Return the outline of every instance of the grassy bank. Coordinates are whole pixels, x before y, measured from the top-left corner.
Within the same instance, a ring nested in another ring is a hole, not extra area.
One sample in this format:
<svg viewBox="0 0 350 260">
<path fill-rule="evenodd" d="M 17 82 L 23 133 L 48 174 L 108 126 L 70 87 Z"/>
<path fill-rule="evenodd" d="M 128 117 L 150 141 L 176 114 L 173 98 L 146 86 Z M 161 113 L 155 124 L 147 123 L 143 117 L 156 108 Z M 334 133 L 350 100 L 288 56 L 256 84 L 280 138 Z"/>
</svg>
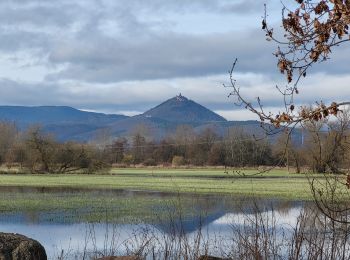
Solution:
<svg viewBox="0 0 350 260">
<path fill-rule="evenodd" d="M 266 197 L 297 200 L 312 200 L 307 176 L 299 174 L 290 174 L 282 170 L 275 170 L 259 175 L 249 176 L 255 171 L 244 171 L 249 177 L 243 177 L 234 173 L 226 173 L 221 169 L 196 169 L 192 170 L 184 169 L 136 169 L 112 169 L 108 174 L 90 175 L 24 175 L 8 174 L 0 175 L 0 186 L 50 187 L 62 187 L 104 189 L 120 189 L 185 193 L 212 194 L 220 194 L 246 196 Z"/>
</svg>

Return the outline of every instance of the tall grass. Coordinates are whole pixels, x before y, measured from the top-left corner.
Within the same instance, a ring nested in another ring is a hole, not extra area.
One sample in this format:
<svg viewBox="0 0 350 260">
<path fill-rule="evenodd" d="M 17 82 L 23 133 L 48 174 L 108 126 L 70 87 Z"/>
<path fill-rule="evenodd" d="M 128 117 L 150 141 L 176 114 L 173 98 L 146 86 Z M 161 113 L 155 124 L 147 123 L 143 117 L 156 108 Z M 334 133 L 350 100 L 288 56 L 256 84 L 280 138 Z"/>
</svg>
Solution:
<svg viewBox="0 0 350 260">
<path fill-rule="evenodd" d="M 280 214 L 271 206 L 267 212 L 265 206 L 259 206 L 258 202 L 253 202 L 247 210 L 232 220 L 229 235 L 208 232 L 207 227 L 200 220 L 195 232 L 187 233 L 185 227 L 186 217 L 182 211 L 181 202 L 177 201 L 168 207 L 168 217 L 166 222 L 156 225 L 140 225 L 127 238 L 121 242 L 117 227 L 111 224 L 106 224 L 106 233 L 103 244 L 103 248 L 98 248 L 93 224 L 88 224 L 83 251 L 74 255 L 66 256 L 62 255 L 60 259 L 93 259 L 113 255 L 132 255 L 137 256 L 141 259 L 163 260 L 196 260 L 203 256 L 213 255 L 226 259 L 256 260 L 279 259 L 289 259 L 293 260 L 302 259 L 350 259 L 349 225 L 339 223 L 327 218 L 318 211 L 316 207 L 304 208 L 293 223 L 281 223 Z M 205 212 L 202 212 L 201 220 L 205 218 Z M 159 227 L 166 224 L 166 230 Z"/>
</svg>

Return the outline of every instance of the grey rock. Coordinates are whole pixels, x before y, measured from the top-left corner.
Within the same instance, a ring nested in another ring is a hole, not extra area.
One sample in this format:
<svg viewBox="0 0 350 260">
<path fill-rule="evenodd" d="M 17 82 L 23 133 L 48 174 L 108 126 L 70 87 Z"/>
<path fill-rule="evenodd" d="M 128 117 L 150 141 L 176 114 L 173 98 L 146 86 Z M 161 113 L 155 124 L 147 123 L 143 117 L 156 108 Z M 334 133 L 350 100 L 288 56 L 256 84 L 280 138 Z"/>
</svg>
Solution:
<svg viewBox="0 0 350 260">
<path fill-rule="evenodd" d="M 0 233 L 0 260 L 47 260 L 46 252 L 43 246 L 37 241 L 29 238 L 25 236 L 19 234 L 5 233 Z"/>
<path fill-rule="evenodd" d="M 197 259 L 200 260 L 228 260 L 230 259 L 217 257 L 206 255 L 202 255 L 204 256 L 201 256 Z"/>
</svg>

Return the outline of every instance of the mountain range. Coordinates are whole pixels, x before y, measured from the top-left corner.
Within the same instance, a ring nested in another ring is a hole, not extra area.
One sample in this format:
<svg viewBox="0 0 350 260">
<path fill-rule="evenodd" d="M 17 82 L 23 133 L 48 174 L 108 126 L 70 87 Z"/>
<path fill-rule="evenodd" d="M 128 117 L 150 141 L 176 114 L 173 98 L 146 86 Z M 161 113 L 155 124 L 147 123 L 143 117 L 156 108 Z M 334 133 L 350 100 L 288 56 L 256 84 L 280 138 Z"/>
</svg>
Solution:
<svg viewBox="0 0 350 260">
<path fill-rule="evenodd" d="M 40 106 L 36 107 L 14 106 L 0 106 L 0 121 L 13 122 L 21 129 L 25 129 L 31 125 L 40 125 L 44 131 L 54 134 L 58 140 L 62 141 L 73 140 L 83 142 L 87 142 L 96 138 L 101 132 L 106 133 L 113 138 L 121 136 L 129 136 L 140 127 L 146 129 L 147 134 L 156 140 L 174 132 L 179 125 L 190 125 L 198 132 L 206 128 L 212 128 L 219 134 L 223 134 L 229 127 L 241 127 L 246 133 L 257 134 L 262 133 L 259 121 L 228 121 L 224 118 L 203 106 L 185 97 L 180 94 L 139 115 L 129 117 L 122 115 L 88 112 L 65 106 Z"/>
</svg>

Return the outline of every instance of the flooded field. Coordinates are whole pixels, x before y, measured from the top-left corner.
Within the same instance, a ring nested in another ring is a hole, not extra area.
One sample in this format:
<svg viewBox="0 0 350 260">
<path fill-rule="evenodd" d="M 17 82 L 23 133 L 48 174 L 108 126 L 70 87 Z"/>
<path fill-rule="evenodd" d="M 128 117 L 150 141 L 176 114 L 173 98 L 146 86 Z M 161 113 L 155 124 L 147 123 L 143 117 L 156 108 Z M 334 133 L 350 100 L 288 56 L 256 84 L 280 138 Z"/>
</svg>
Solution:
<svg viewBox="0 0 350 260">
<path fill-rule="evenodd" d="M 249 198 L 226 196 L 185 194 L 123 190 L 103 190 L 63 188 L 1 187 L 0 196 L 9 203 L 2 206 L 0 216 L 0 231 L 5 232 L 11 232 L 20 233 L 40 241 L 46 249 L 50 259 L 73 259 L 82 254 L 104 255 L 115 254 L 124 254 L 132 252 L 141 238 L 147 240 L 149 236 L 156 237 L 163 237 L 162 241 L 166 241 L 165 237 L 180 236 L 194 242 L 199 233 L 202 239 L 213 252 L 217 247 L 216 243 L 225 241 L 232 237 L 233 232 L 243 226 L 248 224 L 249 220 L 255 218 L 257 211 L 267 219 L 273 220 L 274 229 L 290 229 L 296 225 L 298 217 L 306 205 L 311 204 L 310 202 Z"/>
</svg>

